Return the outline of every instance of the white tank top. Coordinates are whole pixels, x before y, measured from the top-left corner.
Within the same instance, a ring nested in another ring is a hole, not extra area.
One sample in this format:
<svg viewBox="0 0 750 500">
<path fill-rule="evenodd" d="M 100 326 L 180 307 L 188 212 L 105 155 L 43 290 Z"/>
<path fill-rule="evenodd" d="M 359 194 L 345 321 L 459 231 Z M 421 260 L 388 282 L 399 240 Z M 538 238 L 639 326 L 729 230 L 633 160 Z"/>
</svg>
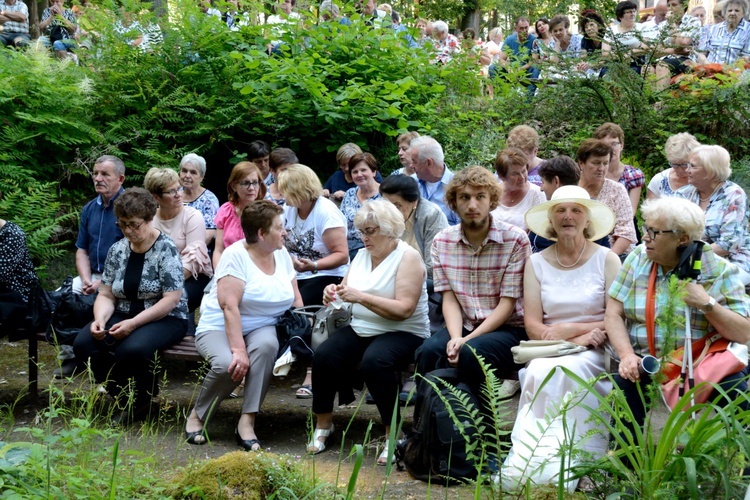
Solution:
<svg viewBox="0 0 750 500">
<path fill-rule="evenodd" d="M 395 289 L 396 277 L 404 252 L 412 247 L 399 239 L 396 249 L 392 252 L 373 270 L 371 255 L 366 248 L 362 248 L 351 263 L 347 280 L 347 284 L 365 293 L 390 299 L 395 299 Z M 410 318 L 402 321 L 387 320 L 360 304 L 353 304 L 351 327 L 360 337 L 368 337 L 390 332 L 407 332 L 423 338 L 429 338 L 429 325 L 426 286 L 423 280 L 420 297 L 416 309 Z"/>
<path fill-rule="evenodd" d="M 559 323 L 603 321 L 606 302 L 605 263 L 606 256 L 610 250 L 605 247 L 599 247 L 593 255 L 579 268 L 567 270 L 558 269 L 549 264 L 540 253 L 532 254 L 530 258 L 537 278 L 541 286 L 541 298 L 543 306 L 543 322 L 548 325 Z"/>
</svg>

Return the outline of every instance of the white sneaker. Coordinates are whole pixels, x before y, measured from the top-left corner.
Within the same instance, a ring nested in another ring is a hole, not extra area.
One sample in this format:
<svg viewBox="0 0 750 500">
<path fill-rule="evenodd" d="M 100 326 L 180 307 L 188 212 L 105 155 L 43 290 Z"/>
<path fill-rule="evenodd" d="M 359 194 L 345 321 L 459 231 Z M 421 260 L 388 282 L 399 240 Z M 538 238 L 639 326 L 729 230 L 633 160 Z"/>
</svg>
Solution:
<svg viewBox="0 0 750 500">
<path fill-rule="evenodd" d="M 513 397 L 516 393 L 520 391 L 521 386 L 520 381 L 506 379 L 502 383 L 498 392 L 498 398 L 501 400 L 509 399 Z"/>
</svg>

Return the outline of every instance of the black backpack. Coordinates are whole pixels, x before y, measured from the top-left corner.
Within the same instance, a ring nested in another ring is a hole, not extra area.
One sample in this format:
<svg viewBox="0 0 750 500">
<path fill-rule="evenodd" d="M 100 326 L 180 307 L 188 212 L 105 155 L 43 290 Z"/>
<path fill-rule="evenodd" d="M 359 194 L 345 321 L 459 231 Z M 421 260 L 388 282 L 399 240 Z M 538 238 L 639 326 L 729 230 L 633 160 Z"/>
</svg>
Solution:
<svg viewBox="0 0 750 500">
<path fill-rule="evenodd" d="M 414 478 L 428 482 L 454 484 L 461 483 L 476 479 L 477 473 L 473 461 L 467 457 L 466 441 L 456 425 L 447 404 L 465 427 L 464 433 L 473 443 L 478 438 L 476 430 L 467 414 L 467 409 L 479 409 L 479 403 L 466 384 L 460 380 L 458 370 L 453 367 L 432 371 L 419 383 L 415 401 L 414 420 L 413 430 L 397 445 L 396 455 L 398 460 Z M 442 381 L 450 385 L 468 398 L 469 405 L 464 406 Z M 435 391 L 428 381 L 433 382 L 440 391 Z"/>
</svg>

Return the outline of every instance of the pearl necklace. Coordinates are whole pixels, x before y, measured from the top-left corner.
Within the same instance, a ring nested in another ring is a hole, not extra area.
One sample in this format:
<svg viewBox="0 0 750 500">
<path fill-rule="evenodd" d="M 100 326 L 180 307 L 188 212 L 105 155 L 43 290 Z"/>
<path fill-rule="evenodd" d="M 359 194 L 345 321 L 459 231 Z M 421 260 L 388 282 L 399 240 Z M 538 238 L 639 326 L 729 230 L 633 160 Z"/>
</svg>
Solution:
<svg viewBox="0 0 750 500">
<path fill-rule="evenodd" d="M 558 247 L 556 243 L 555 245 L 555 255 L 556 261 L 561 268 L 566 268 L 566 269 L 575 267 L 580 261 L 584 253 L 586 248 L 586 244 L 585 243 L 576 261 L 571 265 L 565 265 L 560 262 L 558 252 Z"/>
</svg>

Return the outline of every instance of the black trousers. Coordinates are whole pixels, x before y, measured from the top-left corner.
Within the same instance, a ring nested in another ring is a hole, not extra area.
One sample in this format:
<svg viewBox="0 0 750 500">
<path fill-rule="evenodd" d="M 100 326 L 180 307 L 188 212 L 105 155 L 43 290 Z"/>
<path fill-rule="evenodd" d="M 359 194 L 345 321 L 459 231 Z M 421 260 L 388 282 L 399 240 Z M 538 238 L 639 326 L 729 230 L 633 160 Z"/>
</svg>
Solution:
<svg viewBox="0 0 750 500">
<path fill-rule="evenodd" d="M 298 285 L 304 306 L 317 305 L 323 305 L 323 290 L 330 284 L 340 284 L 344 277 L 325 275 L 327 276 L 318 276 L 306 279 L 298 280 Z"/>
<path fill-rule="evenodd" d="M 359 337 L 350 326 L 328 338 L 316 351 L 313 361 L 312 381 L 313 393 L 313 412 L 317 414 L 332 412 L 335 395 L 339 391 L 339 405 L 351 402 L 351 384 L 358 366 L 365 383 L 375 402 L 384 425 L 389 425 L 394 411 L 398 411 L 398 396 L 401 378 L 400 373 L 413 361 L 415 352 L 424 340 L 410 333 L 400 332 L 392 332 L 370 337 Z M 349 401 L 342 401 L 344 395 L 349 396 Z M 399 412 L 396 419 L 400 419 Z"/>
<path fill-rule="evenodd" d="M 203 297 L 204 291 L 211 278 L 201 273 L 197 278 L 190 278 L 184 281 L 184 291 L 187 295 L 188 303 L 188 311 L 194 311 L 199 308 Z"/>
<path fill-rule="evenodd" d="M 185 336 L 187 329 L 187 320 L 168 316 L 137 328 L 128 336 L 118 340 L 108 336 L 101 340 L 94 339 L 90 331 L 91 323 L 83 328 L 76 338 L 73 346 L 77 360 L 85 362 L 89 360 L 97 383 L 106 383 L 108 392 L 115 398 L 127 388 L 129 381 L 133 381 L 135 392 L 135 408 L 140 407 L 149 402 L 151 397 L 158 394 L 155 357 L 158 350 L 165 348 L 178 342 Z M 107 328 L 114 324 L 130 318 L 126 315 L 115 312 L 107 323 Z"/>
</svg>

